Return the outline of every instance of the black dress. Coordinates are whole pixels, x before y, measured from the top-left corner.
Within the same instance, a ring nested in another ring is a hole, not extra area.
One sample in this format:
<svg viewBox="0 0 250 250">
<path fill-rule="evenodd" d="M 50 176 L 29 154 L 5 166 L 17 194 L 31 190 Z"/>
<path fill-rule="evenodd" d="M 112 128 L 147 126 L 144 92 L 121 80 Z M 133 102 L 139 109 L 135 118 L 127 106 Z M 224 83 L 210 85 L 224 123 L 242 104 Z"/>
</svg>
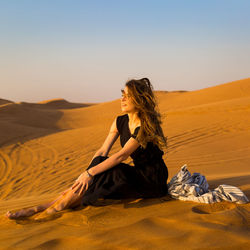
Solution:
<svg viewBox="0 0 250 250">
<path fill-rule="evenodd" d="M 82 199 L 82 205 L 90 205 L 95 203 L 99 198 L 114 199 L 137 198 L 149 198 L 165 196 L 167 193 L 167 186 L 168 170 L 162 158 L 163 152 L 153 143 L 149 142 L 144 150 L 141 146 L 130 155 L 134 163 L 134 167 L 124 163 L 120 163 L 112 168 L 94 176 L 92 184 L 89 186 Z M 121 146 L 123 147 L 130 137 L 136 138 L 140 127 L 137 127 L 132 135 L 131 135 L 128 124 L 129 120 L 127 113 L 126 115 L 118 116 L 116 120 L 116 125 L 119 132 Z M 103 156 L 97 156 L 91 162 L 87 169 L 95 166 L 108 158 Z"/>
</svg>

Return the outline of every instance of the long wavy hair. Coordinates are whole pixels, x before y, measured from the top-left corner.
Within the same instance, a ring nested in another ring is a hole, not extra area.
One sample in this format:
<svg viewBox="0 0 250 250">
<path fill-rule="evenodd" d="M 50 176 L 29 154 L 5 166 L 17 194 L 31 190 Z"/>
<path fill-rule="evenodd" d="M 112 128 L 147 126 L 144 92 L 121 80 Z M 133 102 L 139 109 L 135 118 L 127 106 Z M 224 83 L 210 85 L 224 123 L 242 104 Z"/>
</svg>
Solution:
<svg viewBox="0 0 250 250">
<path fill-rule="evenodd" d="M 130 96 L 135 107 L 138 112 L 138 116 L 141 122 L 141 127 L 137 136 L 137 139 L 144 149 L 148 142 L 152 142 L 157 145 L 161 149 L 167 148 L 167 140 L 162 130 L 161 125 L 162 124 L 160 112 L 158 110 L 158 106 L 153 91 L 153 87 L 148 78 L 143 78 L 138 80 L 134 79 L 127 81 L 125 85 L 128 89 L 128 93 Z"/>
</svg>

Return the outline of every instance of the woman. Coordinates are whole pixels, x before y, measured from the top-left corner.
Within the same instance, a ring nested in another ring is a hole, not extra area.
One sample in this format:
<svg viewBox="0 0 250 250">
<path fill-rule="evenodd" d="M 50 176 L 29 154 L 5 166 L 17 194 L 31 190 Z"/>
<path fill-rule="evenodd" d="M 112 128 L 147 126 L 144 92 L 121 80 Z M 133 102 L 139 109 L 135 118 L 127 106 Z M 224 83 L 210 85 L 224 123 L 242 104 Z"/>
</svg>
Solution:
<svg viewBox="0 0 250 250">
<path fill-rule="evenodd" d="M 166 146 L 166 141 L 161 126 L 160 115 L 156 108 L 156 103 L 151 83 L 146 77 L 139 80 L 132 79 L 125 84 L 125 88 L 122 90 L 121 109 L 125 114 L 117 117 L 113 122 L 110 131 L 101 148 L 95 154 L 88 168 L 80 175 L 71 188 L 65 191 L 54 201 L 41 205 L 25 209 L 15 212 L 8 211 L 6 216 L 11 219 L 15 219 L 21 217 L 30 216 L 38 212 L 45 211 L 41 214 L 52 214 L 58 211 L 69 208 L 74 208 L 80 205 L 89 205 L 93 204 L 100 198 L 118 199 L 129 198 L 147 198 L 160 197 L 167 194 L 167 186 L 168 170 L 162 158 L 163 153 L 162 149 Z M 119 136 L 122 149 L 118 152 L 109 157 L 107 156 L 112 146 Z M 130 155 L 133 160 L 134 166 L 123 163 Z"/>
</svg>

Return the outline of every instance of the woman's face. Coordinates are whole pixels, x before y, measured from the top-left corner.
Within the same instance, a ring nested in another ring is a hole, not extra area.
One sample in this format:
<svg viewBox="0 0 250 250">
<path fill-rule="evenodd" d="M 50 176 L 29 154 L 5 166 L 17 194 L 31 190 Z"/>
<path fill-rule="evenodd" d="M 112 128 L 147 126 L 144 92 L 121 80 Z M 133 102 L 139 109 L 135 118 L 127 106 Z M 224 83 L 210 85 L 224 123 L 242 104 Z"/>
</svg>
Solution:
<svg viewBox="0 0 250 250">
<path fill-rule="evenodd" d="M 132 101 L 132 99 L 128 93 L 128 89 L 126 85 L 123 91 L 122 90 L 121 104 L 121 108 L 122 112 L 128 113 L 135 112 L 136 110 L 134 105 Z"/>
</svg>

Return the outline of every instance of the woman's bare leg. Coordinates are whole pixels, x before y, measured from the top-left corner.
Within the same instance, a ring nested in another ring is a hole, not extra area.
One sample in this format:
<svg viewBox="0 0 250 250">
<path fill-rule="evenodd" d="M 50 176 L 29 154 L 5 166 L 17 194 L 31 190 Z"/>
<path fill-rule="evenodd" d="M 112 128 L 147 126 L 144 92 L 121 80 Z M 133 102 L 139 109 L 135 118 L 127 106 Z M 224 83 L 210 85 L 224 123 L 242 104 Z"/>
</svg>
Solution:
<svg viewBox="0 0 250 250">
<path fill-rule="evenodd" d="M 82 197 L 84 196 L 85 191 L 80 195 L 70 188 L 71 189 L 68 189 L 66 193 L 55 202 L 42 213 L 36 217 L 36 219 L 40 219 L 45 217 L 48 215 L 50 215 L 65 209 L 72 208 L 73 208 L 81 204 Z M 79 187 L 77 190 L 79 191 Z M 92 183 L 92 182 L 93 181 L 89 182 Z"/>
<path fill-rule="evenodd" d="M 35 219 L 39 219 L 42 218 L 45 216 L 53 214 L 59 211 L 73 207 L 75 207 L 81 204 L 81 201 L 83 194 L 79 196 L 79 195 L 74 193 L 74 191 L 70 189 L 64 196 L 59 199 L 49 207 L 41 214 Z"/>
<path fill-rule="evenodd" d="M 6 216 L 10 219 L 16 219 L 20 217 L 26 217 L 31 216 L 39 212 L 41 212 L 45 210 L 51 206 L 56 202 L 62 198 L 69 190 L 70 189 L 67 189 L 58 197 L 54 200 L 50 202 L 42 204 L 32 207 L 22 209 L 16 212 L 7 211 Z"/>
</svg>

